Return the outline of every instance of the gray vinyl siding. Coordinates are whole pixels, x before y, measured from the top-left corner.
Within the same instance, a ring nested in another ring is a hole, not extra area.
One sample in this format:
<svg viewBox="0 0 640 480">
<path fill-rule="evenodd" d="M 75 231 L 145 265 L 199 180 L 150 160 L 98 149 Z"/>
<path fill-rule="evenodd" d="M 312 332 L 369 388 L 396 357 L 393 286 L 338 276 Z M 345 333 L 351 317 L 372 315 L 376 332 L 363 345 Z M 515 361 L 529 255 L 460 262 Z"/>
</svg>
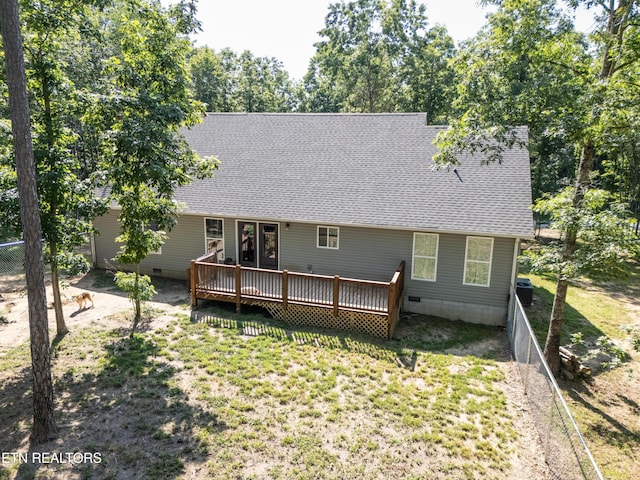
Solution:
<svg viewBox="0 0 640 480">
<path fill-rule="evenodd" d="M 489 287 L 463 285 L 466 242 L 466 235 L 440 234 L 437 261 L 437 276 L 435 282 L 412 280 L 413 231 L 378 229 L 322 224 L 339 227 L 339 246 L 338 250 L 317 247 L 317 225 L 303 223 L 267 222 L 279 224 L 279 269 L 320 274 L 379 281 L 389 281 L 402 260 L 406 262 L 404 298 L 410 296 L 425 299 L 500 307 L 506 307 L 513 265 L 514 239 L 504 238 L 494 238 L 490 283 Z M 189 215 L 183 215 L 162 248 L 162 255 L 150 255 L 142 263 L 143 273 L 158 274 L 185 279 L 190 260 L 201 256 L 205 251 L 204 218 L 221 218 L 214 215 L 208 217 Z M 119 234 L 117 213 L 113 211 L 96 220 L 95 224 L 101 233 L 95 240 L 97 265 L 102 268 L 114 263 L 112 259 L 119 250 L 113 239 Z M 237 261 L 237 224 L 235 218 L 224 218 L 224 256 Z M 405 302 L 404 308 L 411 312 L 412 302 Z M 242 218 L 247 221 L 258 221 L 251 218 Z"/>
<path fill-rule="evenodd" d="M 514 239 L 494 238 L 490 283 L 490 287 L 463 285 L 466 235 L 440 234 L 436 282 L 431 282 L 411 279 L 413 239 L 413 232 L 383 229 L 375 229 L 340 226 L 338 250 L 316 248 L 317 225 L 291 223 L 289 229 L 281 232 L 281 269 L 306 272 L 310 264 L 314 273 L 388 282 L 401 261 L 405 260 L 405 295 L 424 297 L 446 301 L 497 306 L 506 306 L 513 263 Z"/>
<path fill-rule="evenodd" d="M 506 305 L 508 299 L 513 263 L 514 239 L 500 238 L 494 238 L 492 263 L 489 287 L 467 285 L 463 284 L 464 279 L 466 236 L 460 235 L 440 234 L 438 254 L 437 277 L 435 282 L 430 282 L 411 279 L 411 257 L 407 263 L 407 269 L 405 285 L 405 295 L 436 299 L 445 301 L 487 305 L 500 307 Z M 410 304 L 404 307 L 410 310 Z"/>
<path fill-rule="evenodd" d="M 113 258 L 116 254 L 119 248 L 114 239 L 120 234 L 119 225 L 117 221 L 118 211 L 111 210 L 104 215 L 95 219 L 93 223 L 98 232 L 94 237 L 94 243 L 96 258 L 95 257 L 96 265 L 100 268 L 108 268 L 109 265 L 114 263 Z"/>
<path fill-rule="evenodd" d="M 281 268 L 293 271 L 309 272 L 309 264 L 314 273 L 324 275 L 339 275 L 345 277 L 379 281 L 389 281 L 402 260 L 406 260 L 407 251 L 410 257 L 411 243 L 408 251 L 403 244 L 403 237 L 411 235 L 392 230 L 361 228 L 339 226 L 339 249 L 317 248 L 317 224 L 291 223 L 289 229 L 284 228 L 281 234 Z M 333 226 L 328 223 L 322 226 Z"/>
<path fill-rule="evenodd" d="M 141 262 L 141 273 L 160 275 L 175 278 L 186 278 L 186 273 L 190 260 L 200 257 L 205 251 L 204 217 L 190 216 L 186 215 L 180 217 L 179 222 L 172 231 L 168 233 L 168 237 L 159 254 L 151 254 Z M 108 268 L 118 266 L 113 259 L 120 247 L 114 240 L 120 233 L 117 218 L 119 211 L 112 211 L 95 220 L 94 224 L 100 233 L 94 239 L 96 255 L 96 263 L 99 268 Z M 228 228 L 233 228 L 233 221 L 224 221 L 225 249 L 227 249 Z M 126 265 L 121 267 L 126 270 Z"/>
</svg>

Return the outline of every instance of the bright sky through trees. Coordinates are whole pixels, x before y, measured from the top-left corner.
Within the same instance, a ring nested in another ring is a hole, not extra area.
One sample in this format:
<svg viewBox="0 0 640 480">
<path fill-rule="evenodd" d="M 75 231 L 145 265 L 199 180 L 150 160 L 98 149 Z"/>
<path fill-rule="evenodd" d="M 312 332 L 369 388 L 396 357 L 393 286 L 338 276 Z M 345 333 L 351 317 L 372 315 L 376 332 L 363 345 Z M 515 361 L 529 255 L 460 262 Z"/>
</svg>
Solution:
<svg viewBox="0 0 640 480">
<path fill-rule="evenodd" d="M 257 57 L 274 57 L 283 62 L 285 68 L 294 79 L 301 79 L 306 72 L 309 60 L 315 52 L 314 44 L 320 39 L 316 33 L 323 28 L 329 4 L 338 0 L 272 0 L 268 2 L 261 0 L 240 0 L 233 2 L 201 0 L 198 3 L 198 17 L 202 24 L 203 31 L 196 37 L 196 45 L 201 46 L 206 45 L 218 51 L 227 47 L 238 54 L 248 49 Z M 457 43 L 471 37 L 485 24 L 485 14 L 491 10 L 477 6 L 477 0 L 424 0 L 429 25 L 443 24 Z M 585 17 L 578 20 L 578 28 L 588 28 L 591 22 Z M 164 4 L 173 3 L 173 0 L 162 0 Z"/>
</svg>

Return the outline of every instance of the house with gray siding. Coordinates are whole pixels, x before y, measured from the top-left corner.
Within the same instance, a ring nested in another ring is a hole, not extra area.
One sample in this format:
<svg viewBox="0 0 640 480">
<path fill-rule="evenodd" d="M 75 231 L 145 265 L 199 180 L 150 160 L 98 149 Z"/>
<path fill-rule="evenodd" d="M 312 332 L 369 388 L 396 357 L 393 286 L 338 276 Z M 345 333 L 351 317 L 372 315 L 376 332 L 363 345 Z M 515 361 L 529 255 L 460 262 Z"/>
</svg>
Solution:
<svg viewBox="0 0 640 480">
<path fill-rule="evenodd" d="M 216 155 L 221 163 L 214 178 L 195 181 L 177 192 L 176 199 L 183 207 L 177 224 L 160 250 L 144 260 L 141 271 L 150 274 L 186 279 L 190 261 L 207 254 L 219 264 L 381 282 L 388 282 L 400 264 L 405 265 L 400 307 L 405 311 L 486 324 L 505 325 L 508 299 L 515 281 L 520 240 L 533 237 L 529 157 L 526 149 L 517 145 L 505 152 L 502 163 L 484 164 L 482 154 L 463 154 L 456 169 L 433 169 L 434 138 L 445 127 L 428 125 L 425 114 L 344 114 L 208 113 L 202 123 L 182 132 L 190 145 L 200 156 Z M 113 239 L 119 235 L 118 207 L 94 222 L 101 235 L 95 236 L 95 260 L 98 267 L 112 265 L 118 246 Z M 526 128 L 518 128 L 519 137 L 526 141 Z"/>
</svg>

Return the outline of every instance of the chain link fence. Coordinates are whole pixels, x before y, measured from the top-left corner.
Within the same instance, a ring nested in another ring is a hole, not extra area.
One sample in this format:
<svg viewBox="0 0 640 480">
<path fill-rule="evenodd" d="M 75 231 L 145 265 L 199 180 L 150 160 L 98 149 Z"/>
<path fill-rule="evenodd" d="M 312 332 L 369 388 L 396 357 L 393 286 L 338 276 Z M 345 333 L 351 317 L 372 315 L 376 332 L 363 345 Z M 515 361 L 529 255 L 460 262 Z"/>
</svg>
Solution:
<svg viewBox="0 0 640 480">
<path fill-rule="evenodd" d="M 518 365 L 525 393 L 528 399 L 533 419 L 541 439 L 547 463 L 556 478 L 564 480 L 582 479 L 589 480 L 603 480 L 602 475 L 579 430 L 568 408 L 554 377 L 551 373 L 520 301 L 514 289 L 510 303 L 507 330 L 514 358 Z"/>
<path fill-rule="evenodd" d="M 0 243 L 0 275 L 19 275 L 24 274 L 24 264 L 25 258 L 24 241 L 14 241 L 16 242 Z"/>
</svg>

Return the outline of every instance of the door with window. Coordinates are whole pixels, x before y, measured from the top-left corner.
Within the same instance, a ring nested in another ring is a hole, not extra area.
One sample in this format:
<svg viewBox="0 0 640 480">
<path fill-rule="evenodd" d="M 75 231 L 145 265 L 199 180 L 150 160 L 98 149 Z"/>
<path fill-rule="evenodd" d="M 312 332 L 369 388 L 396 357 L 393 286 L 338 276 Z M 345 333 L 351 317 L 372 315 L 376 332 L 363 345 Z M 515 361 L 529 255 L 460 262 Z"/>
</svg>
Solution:
<svg viewBox="0 0 640 480">
<path fill-rule="evenodd" d="M 259 267 L 265 269 L 278 270 L 278 224 L 268 224 L 260 223 L 259 226 L 260 235 L 259 242 Z"/>
<path fill-rule="evenodd" d="M 238 263 L 243 266 L 258 268 L 277 270 L 279 257 L 278 250 L 278 224 L 238 221 Z"/>
<path fill-rule="evenodd" d="M 243 266 L 250 267 L 256 267 L 257 263 L 256 248 L 257 250 L 256 239 L 256 222 L 238 222 L 238 263 Z"/>
</svg>

